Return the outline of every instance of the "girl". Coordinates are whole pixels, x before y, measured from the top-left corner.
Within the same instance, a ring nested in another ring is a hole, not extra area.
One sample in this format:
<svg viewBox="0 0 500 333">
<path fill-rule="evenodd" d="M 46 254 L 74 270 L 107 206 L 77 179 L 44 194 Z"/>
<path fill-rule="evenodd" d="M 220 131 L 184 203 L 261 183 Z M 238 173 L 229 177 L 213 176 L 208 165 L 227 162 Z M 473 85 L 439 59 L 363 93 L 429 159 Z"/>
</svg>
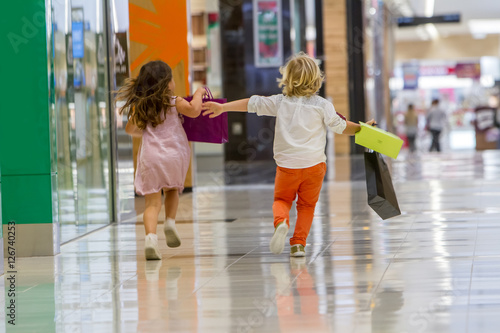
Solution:
<svg viewBox="0 0 500 333">
<path fill-rule="evenodd" d="M 190 148 L 181 121 L 179 114 L 194 118 L 201 113 L 202 98 L 206 91 L 202 88 L 196 91 L 190 103 L 182 98 L 173 96 L 175 85 L 170 67 L 162 61 L 151 61 L 142 67 L 137 78 L 129 79 L 123 87 L 118 91 L 117 100 L 126 101 L 119 113 L 129 110 L 126 131 L 129 135 L 136 137 L 142 137 L 142 141 L 137 158 L 137 169 L 134 183 L 137 193 L 145 196 L 144 224 L 146 233 L 145 244 L 145 255 L 147 260 L 157 260 L 161 259 L 156 232 L 159 214 L 162 203 L 162 190 L 165 198 L 165 209 L 166 219 L 164 223 L 164 229 L 167 245 L 171 247 L 179 247 L 181 242 L 175 226 L 175 220 L 179 199 L 179 195 L 182 191 L 190 159 Z"/>
<path fill-rule="evenodd" d="M 209 102 L 203 104 L 203 115 L 217 116 L 224 112 L 231 111 L 249 112 L 276 117 L 274 145 L 274 157 L 277 165 L 273 209 L 275 231 L 270 243 L 270 251 L 276 254 L 282 253 L 289 226 L 289 210 L 297 195 L 297 219 L 294 233 L 290 241 L 292 257 L 305 256 L 306 241 L 313 219 L 315 206 L 319 196 L 326 169 L 326 158 L 325 151 L 327 126 L 337 133 L 353 135 L 360 130 L 360 125 L 346 120 L 336 112 L 332 104 L 316 94 L 322 85 L 323 76 L 315 60 L 303 53 L 299 53 L 291 58 L 285 66 L 279 69 L 282 76 L 278 81 L 283 93 L 269 97 L 257 96 L 224 104 Z M 370 120 L 367 124 L 373 125 L 374 120 Z"/>
</svg>

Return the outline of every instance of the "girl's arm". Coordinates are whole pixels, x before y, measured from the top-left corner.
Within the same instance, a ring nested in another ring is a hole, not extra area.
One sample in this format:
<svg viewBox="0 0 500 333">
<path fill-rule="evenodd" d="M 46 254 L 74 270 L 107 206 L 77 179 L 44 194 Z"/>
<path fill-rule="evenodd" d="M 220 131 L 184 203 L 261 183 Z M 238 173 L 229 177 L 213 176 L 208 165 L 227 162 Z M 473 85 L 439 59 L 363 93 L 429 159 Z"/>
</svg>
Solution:
<svg viewBox="0 0 500 333">
<path fill-rule="evenodd" d="M 142 130 L 137 127 L 131 118 L 130 118 L 126 125 L 125 132 L 126 130 L 126 133 L 133 137 L 142 137 Z"/>
<path fill-rule="evenodd" d="M 361 129 L 361 125 L 358 124 L 350 121 L 346 121 L 347 125 L 342 134 L 350 135 L 354 135 Z M 366 122 L 366 124 L 371 125 L 372 125 L 376 122 L 375 121 L 374 119 L 371 120 Z"/>
<path fill-rule="evenodd" d="M 247 99 L 242 99 L 223 104 L 212 102 L 204 102 L 202 108 L 203 112 L 203 116 L 209 115 L 209 118 L 213 118 L 218 116 L 224 112 L 232 111 L 241 112 L 248 112 L 248 106 L 249 98 L 245 98 Z"/>
<path fill-rule="evenodd" d="M 195 118 L 199 116 L 201 112 L 202 108 L 202 99 L 204 94 L 206 94 L 206 90 L 201 87 L 196 90 L 193 96 L 192 100 L 189 102 L 184 99 L 180 97 L 176 97 L 176 108 L 178 112 L 186 116 L 191 118 Z"/>
</svg>

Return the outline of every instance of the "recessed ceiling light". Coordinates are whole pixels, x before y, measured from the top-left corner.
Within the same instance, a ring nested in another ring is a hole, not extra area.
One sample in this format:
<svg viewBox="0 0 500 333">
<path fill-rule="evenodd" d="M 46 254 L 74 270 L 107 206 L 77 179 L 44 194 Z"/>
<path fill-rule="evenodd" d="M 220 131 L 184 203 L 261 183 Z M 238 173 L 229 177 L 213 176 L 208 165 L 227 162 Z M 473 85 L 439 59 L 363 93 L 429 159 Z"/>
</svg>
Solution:
<svg viewBox="0 0 500 333">
<path fill-rule="evenodd" d="M 425 5 L 425 16 L 430 17 L 432 17 L 434 13 L 435 0 L 426 0 Z"/>
<path fill-rule="evenodd" d="M 469 29 L 472 35 L 491 34 L 500 34 L 500 19 L 473 19 L 468 21 Z"/>
</svg>

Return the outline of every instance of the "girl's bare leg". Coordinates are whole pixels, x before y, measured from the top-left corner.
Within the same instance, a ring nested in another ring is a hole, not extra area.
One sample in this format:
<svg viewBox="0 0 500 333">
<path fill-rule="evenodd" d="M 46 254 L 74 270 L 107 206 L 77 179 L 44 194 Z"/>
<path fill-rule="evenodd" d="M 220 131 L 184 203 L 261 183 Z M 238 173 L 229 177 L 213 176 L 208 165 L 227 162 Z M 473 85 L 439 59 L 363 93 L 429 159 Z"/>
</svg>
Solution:
<svg viewBox="0 0 500 333">
<path fill-rule="evenodd" d="M 166 218 L 164 224 L 164 231 L 166 238 L 167 245 L 170 247 L 177 247 L 181 245 L 181 241 L 176 229 L 175 224 L 175 219 L 179 202 L 179 195 L 178 190 L 174 189 L 164 191 L 165 199 L 165 212 Z"/>
<path fill-rule="evenodd" d="M 161 192 L 150 194 L 145 196 L 145 203 L 146 207 L 143 216 L 144 223 L 146 235 L 145 240 L 145 255 L 147 260 L 161 260 L 161 254 L 159 250 L 157 237 L 156 232 L 158 221 L 158 217 L 161 207 L 162 202 L 161 197 Z"/>
<path fill-rule="evenodd" d="M 164 192 L 165 196 L 165 214 L 166 219 L 170 218 L 175 220 L 179 202 L 179 194 L 178 190 L 174 189 L 172 190 L 167 190 Z"/>
<path fill-rule="evenodd" d="M 146 235 L 150 233 L 156 234 L 156 230 L 158 222 L 158 216 L 161 209 L 162 202 L 161 197 L 161 192 L 157 192 L 159 193 L 149 194 L 145 195 L 145 210 L 143 216 L 144 223 Z"/>
</svg>

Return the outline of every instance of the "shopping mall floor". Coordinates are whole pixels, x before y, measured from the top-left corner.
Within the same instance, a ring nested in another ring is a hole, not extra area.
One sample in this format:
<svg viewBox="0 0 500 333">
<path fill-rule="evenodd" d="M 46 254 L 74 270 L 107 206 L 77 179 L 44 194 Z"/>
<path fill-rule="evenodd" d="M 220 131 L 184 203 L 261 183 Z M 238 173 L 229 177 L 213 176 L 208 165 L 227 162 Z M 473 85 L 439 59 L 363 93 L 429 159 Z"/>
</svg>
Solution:
<svg viewBox="0 0 500 333">
<path fill-rule="evenodd" d="M 405 156 L 392 163 L 392 175 L 403 215 L 382 221 L 366 203 L 366 186 L 363 178 L 352 173 L 362 161 L 358 158 L 339 160 L 335 165 L 336 180 L 325 182 L 316 211 L 304 258 L 289 258 L 289 245 L 281 255 L 270 254 L 268 243 L 273 233 L 272 216 L 273 184 L 226 185 L 219 179 L 181 197 L 178 225 L 183 244 L 176 249 L 167 248 L 164 236 L 159 232 L 163 261 L 145 261 L 143 252 L 144 232 L 140 215 L 125 223 L 104 228 L 62 246 L 60 254 L 54 257 L 18 259 L 16 329 L 20 332 L 269 332 L 472 332 L 499 332 L 500 322 L 500 151 L 425 153 L 412 157 Z M 15 331 L 8 324 L 0 330 Z M 341 180 L 343 173 L 350 173 L 348 179 Z"/>
</svg>

